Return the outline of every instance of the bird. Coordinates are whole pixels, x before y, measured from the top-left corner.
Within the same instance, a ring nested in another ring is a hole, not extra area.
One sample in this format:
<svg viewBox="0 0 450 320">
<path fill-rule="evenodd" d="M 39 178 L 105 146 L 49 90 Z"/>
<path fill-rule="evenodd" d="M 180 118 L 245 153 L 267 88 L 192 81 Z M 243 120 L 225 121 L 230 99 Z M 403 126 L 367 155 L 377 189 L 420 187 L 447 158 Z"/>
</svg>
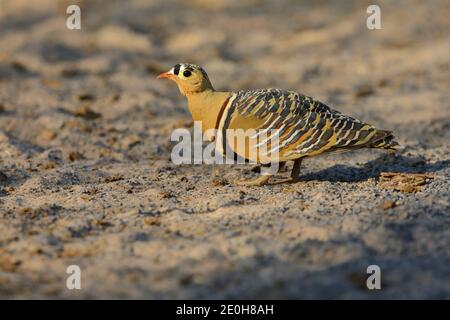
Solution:
<svg viewBox="0 0 450 320">
<path fill-rule="evenodd" d="M 201 121 L 202 131 L 213 130 L 217 132 L 212 139 L 216 139 L 216 145 L 222 153 L 231 149 L 235 157 L 239 156 L 247 160 L 252 160 L 262 165 L 268 166 L 268 154 L 277 153 L 276 161 L 281 169 L 288 161 L 294 161 L 290 177 L 278 182 L 299 182 L 302 159 L 328 153 L 335 153 L 364 148 L 383 149 L 392 152 L 398 150 L 399 145 L 396 141 L 392 131 L 378 129 L 374 126 L 335 110 L 323 103 L 308 96 L 290 90 L 274 89 L 275 88 L 243 90 L 231 92 L 215 90 L 208 75 L 202 67 L 189 63 L 178 63 L 169 70 L 158 75 L 157 79 L 168 79 L 174 81 L 182 94 L 187 98 L 189 110 L 194 121 Z M 266 147 L 269 151 L 261 154 L 251 147 L 249 140 L 255 136 L 247 137 L 243 145 L 238 146 L 234 139 L 230 139 L 228 131 L 239 130 L 256 130 L 256 137 L 262 132 L 276 132 L 277 142 L 272 145 L 271 136 L 262 141 L 258 140 L 256 149 Z M 257 179 L 238 181 L 238 185 L 257 186 L 267 185 L 273 174 L 261 174 Z"/>
</svg>

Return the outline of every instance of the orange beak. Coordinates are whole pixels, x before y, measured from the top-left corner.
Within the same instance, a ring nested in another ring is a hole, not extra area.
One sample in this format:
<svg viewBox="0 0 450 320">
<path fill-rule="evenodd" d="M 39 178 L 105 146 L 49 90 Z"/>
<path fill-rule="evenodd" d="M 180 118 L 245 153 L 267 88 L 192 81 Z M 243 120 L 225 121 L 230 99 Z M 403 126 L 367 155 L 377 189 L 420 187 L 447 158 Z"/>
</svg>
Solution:
<svg viewBox="0 0 450 320">
<path fill-rule="evenodd" d="M 168 72 L 165 72 L 160 74 L 157 77 L 157 79 L 171 78 L 170 77 L 174 75 Z"/>
</svg>

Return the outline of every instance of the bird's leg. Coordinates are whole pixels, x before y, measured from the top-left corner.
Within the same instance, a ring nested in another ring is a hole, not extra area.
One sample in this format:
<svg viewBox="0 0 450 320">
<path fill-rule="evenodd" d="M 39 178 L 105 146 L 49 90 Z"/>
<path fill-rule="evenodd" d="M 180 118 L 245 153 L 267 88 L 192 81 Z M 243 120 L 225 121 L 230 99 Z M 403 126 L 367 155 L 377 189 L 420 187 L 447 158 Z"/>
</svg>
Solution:
<svg viewBox="0 0 450 320">
<path fill-rule="evenodd" d="M 288 178 L 279 180 L 273 183 L 274 184 L 279 184 L 291 182 L 291 183 L 299 181 L 300 167 L 301 167 L 302 159 L 304 158 L 300 158 L 295 160 L 294 159 L 294 164 L 291 172 L 291 176 Z"/>
<path fill-rule="evenodd" d="M 237 184 L 243 186 L 261 186 L 267 184 L 267 183 L 272 175 L 273 174 L 261 174 L 259 177 L 253 180 L 243 181 L 238 181 Z M 280 170 L 284 167 L 285 163 L 286 162 L 281 162 L 280 161 L 278 170 Z M 267 166 L 269 165 L 264 165 L 263 163 L 263 166 Z"/>
<path fill-rule="evenodd" d="M 291 178 L 293 182 L 295 182 L 299 180 L 300 170 L 303 157 L 298 159 L 294 160 L 294 164 L 291 173 Z"/>
</svg>

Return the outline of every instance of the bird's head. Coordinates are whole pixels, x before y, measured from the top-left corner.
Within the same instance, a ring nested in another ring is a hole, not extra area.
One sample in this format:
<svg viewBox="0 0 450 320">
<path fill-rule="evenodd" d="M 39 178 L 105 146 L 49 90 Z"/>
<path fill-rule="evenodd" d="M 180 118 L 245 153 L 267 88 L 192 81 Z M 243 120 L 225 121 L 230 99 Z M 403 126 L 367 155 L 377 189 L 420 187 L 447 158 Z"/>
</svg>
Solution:
<svg viewBox="0 0 450 320">
<path fill-rule="evenodd" d="M 171 69 L 167 72 L 162 73 L 156 78 L 161 79 L 166 78 L 171 80 L 175 82 L 178 86 L 180 91 L 183 95 L 187 95 L 202 92 L 208 90 L 214 90 L 208 77 L 205 71 L 199 66 L 192 64 L 183 63 L 185 64 L 177 64 Z"/>
</svg>

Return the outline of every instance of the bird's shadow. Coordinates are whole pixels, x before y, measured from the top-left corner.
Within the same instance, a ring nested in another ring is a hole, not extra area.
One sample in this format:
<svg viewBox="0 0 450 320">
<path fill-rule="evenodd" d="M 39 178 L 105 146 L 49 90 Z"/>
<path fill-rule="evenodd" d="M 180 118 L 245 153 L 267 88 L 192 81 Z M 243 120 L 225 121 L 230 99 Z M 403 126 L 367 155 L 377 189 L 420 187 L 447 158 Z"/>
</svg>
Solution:
<svg viewBox="0 0 450 320">
<path fill-rule="evenodd" d="M 364 181 L 370 178 L 378 179 L 382 172 L 411 173 L 432 173 L 448 167 L 450 163 L 450 159 L 443 160 L 432 163 L 427 163 L 425 159 L 421 157 L 407 157 L 400 155 L 382 155 L 377 158 L 366 163 L 362 167 L 358 167 L 340 164 L 315 172 L 308 173 L 302 176 L 300 180 L 307 181 L 313 181 L 346 182 L 359 182 Z"/>
</svg>

